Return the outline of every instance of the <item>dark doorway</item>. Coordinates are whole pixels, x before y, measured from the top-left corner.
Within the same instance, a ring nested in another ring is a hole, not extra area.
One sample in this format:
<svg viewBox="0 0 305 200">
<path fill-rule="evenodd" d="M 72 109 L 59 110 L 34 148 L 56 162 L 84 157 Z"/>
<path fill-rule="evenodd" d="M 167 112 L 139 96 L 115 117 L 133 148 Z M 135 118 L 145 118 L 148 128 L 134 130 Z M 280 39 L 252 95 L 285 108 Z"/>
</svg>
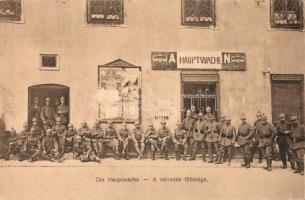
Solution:
<svg viewBox="0 0 305 200">
<path fill-rule="evenodd" d="M 273 123 L 278 123 L 278 117 L 280 113 L 285 113 L 288 119 L 290 119 L 291 115 L 297 115 L 300 122 L 304 123 L 304 94 L 303 75 L 287 75 L 271 75 L 272 93 L 272 119 Z"/>
<path fill-rule="evenodd" d="M 63 85 L 53 84 L 41 84 L 43 85 L 38 85 L 32 86 L 28 88 L 28 122 L 31 122 L 32 118 L 35 117 L 35 112 L 33 112 L 34 100 L 39 100 L 39 104 L 40 108 L 45 105 L 45 101 L 46 97 L 50 97 L 51 102 L 51 106 L 54 108 L 55 112 L 60 102 L 60 97 L 64 96 L 66 104 L 69 108 L 70 103 L 69 88 L 69 87 Z M 67 117 L 67 124 L 70 120 L 70 112 L 68 112 Z"/>
</svg>

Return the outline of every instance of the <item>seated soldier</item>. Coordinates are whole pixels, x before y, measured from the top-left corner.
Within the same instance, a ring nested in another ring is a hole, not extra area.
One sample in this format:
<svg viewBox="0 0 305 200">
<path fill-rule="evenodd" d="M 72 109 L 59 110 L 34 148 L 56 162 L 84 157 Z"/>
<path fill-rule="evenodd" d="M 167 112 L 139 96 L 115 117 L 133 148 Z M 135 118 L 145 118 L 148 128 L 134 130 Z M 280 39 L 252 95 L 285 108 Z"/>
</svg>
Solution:
<svg viewBox="0 0 305 200">
<path fill-rule="evenodd" d="M 29 130 L 28 129 L 29 127 L 27 123 L 25 123 L 23 127 L 23 128 L 22 132 L 17 135 L 16 136 L 16 143 L 15 140 L 11 140 L 15 142 L 9 143 L 9 152 L 11 155 L 15 155 L 18 156 L 18 160 L 21 160 L 21 152 L 24 142 L 26 138 L 29 134 Z"/>
<path fill-rule="evenodd" d="M 32 120 L 32 124 L 31 129 L 34 128 L 34 136 L 40 137 L 41 140 L 45 135 L 43 128 L 38 124 L 38 120 L 37 118 L 33 118 Z"/>
<path fill-rule="evenodd" d="M 87 162 L 91 161 L 100 162 L 100 159 L 95 153 L 89 144 L 87 143 L 85 138 L 80 136 L 77 136 L 75 139 L 75 143 L 73 147 L 73 151 L 75 158 L 80 160 L 82 162 Z"/>
<path fill-rule="evenodd" d="M 74 129 L 72 124 L 69 124 L 68 127 L 68 131 L 67 129 L 65 136 L 64 134 L 63 143 L 63 151 L 64 153 L 69 152 L 71 152 L 73 148 L 74 143 L 76 135 L 77 135 L 77 131 Z"/>
<path fill-rule="evenodd" d="M 174 143 L 176 155 L 176 160 L 180 160 L 181 152 L 181 148 L 183 151 L 183 160 L 186 161 L 187 161 L 187 157 L 186 159 L 188 146 L 187 143 L 187 135 L 186 131 L 182 129 L 182 125 L 179 121 L 177 124 L 177 128 L 174 131 L 172 138 L 173 143 Z"/>
<path fill-rule="evenodd" d="M 31 128 L 28 137 L 25 139 L 21 153 L 21 156 L 20 160 L 28 159 L 29 162 L 32 162 L 38 160 L 39 157 L 41 152 L 41 145 L 40 138 L 35 135 L 35 129 L 33 128 Z"/>
<path fill-rule="evenodd" d="M 59 145 L 59 151 L 62 155 L 64 153 L 64 149 L 63 145 L 64 137 L 65 136 L 67 131 L 66 126 L 65 127 L 62 123 L 62 119 L 60 117 L 56 117 L 56 121 L 54 126 L 52 128 L 52 133 L 54 134 L 53 136 L 57 141 Z"/>
<path fill-rule="evenodd" d="M 53 162 L 57 161 L 60 162 L 59 155 L 59 148 L 58 144 L 56 140 L 52 135 L 57 133 L 55 131 L 53 134 L 51 129 L 47 129 L 46 132 L 46 137 L 43 138 L 41 148 L 42 146 L 42 152 L 41 154 L 42 158 Z"/>
<path fill-rule="evenodd" d="M 129 144 L 130 136 L 129 130 L 128 130 L 126 122 L 123 122 L 122 125 L 121 130 L 120 128 L 118 135 L 118 139 L 120 144 L 119 148 L 120 146 L 121 152 L 120 150 L 121 157 L 125 157 L 126 160 L 129 160 L 128 149 Z"/>
<path fill-rule="evenodd" d="M 94 127 L 92 128 L 91 137 L 92 147 L 95 152 L 100 158 L 104 157 L 104 153 L 103 140 L 102 141 L 103 135 L 103 130 L 101 126 L 100 127 L 100 122 L 97 120 L 95 123 Z"/>
<path fill-rule="evenodd" d="M 20 150 L 18 143 L 17 135 L 15 130 L 13 128 L 11 132 L 10 130 L 10 135 L 7 141 L 8 143 L 8 151 L 9 155 L 13 154 L 15 155 L 20 153 L 19 149 Z"/>
<path fill-rule="evenodd" d="M 159 130 L 158 131 L 158 135 L 159 135 L 158 139 L 160 146 L 161 144 L 160 152 L 161 154 L 164 153 L 166 161 L 167 160 L 169 160 L 168 155 L 168 149 L 169 143 L 171 139 L 171 135 L 170 130 L 166 127 L 166 123 L 167 122 L 163 121 L 161 122 L 161 126 Z"/>
<path fill-rule="evenodd" d="M 135 127 L 133 130 L 131 137 L 132 140 L 136 151 L 138 155 L 138 159 L 140 159 L 144 156 L 143 155 L 145 148 L 145 142 L 144 144 L 145 137 L 144 133 L 141 128 L 140 126 L 140 122 L 138 121 L 134 123 Z"/>
<path fill-rule="evenodd" d="M 84 120 L 81 124 L 81 126 L 78 130 L 78 135 L 82 137 L 89 138 L 91 137 L 91 131 L 86 122 Z"/>
<path fill-rule="evenodd" d="M 107 122 L 108 126 L 105 131 L 105 133 L 103 137 L 104 145 L 110 147 L 111 147 L 115 154 L 115 159 L 120 159 L 119 156 L 119 146 L 118 135 L 112 125 L 112 121 L 109 121 Z"/>
<path fill-rule="evenodd" d="M 152 155 L 151 159 L 154 160 L 155 160 L 155 153 L 156 151 L 160 152 L 160 148 L 158 146 L 158 134 L 154 127 L 153 128 L 153 124 L 151 124 L 148 126 L 148 130 L 146 130 L 145 139 L 145 143 L 150 144 L 151 150 L 151 157 Z"/>
</svg>

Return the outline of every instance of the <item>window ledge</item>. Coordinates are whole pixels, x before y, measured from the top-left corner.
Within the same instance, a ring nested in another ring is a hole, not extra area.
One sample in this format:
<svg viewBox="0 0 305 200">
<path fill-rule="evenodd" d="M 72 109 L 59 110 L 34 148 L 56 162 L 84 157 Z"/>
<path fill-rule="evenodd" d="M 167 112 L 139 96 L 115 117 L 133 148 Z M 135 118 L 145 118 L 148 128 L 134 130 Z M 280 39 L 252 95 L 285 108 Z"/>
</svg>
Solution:
<svg viewBox="0 0 305 200">
<path fill-rule="evenodd" d="M 268 31 L 292 31 L 305 32 L 304 28 L 302 29 L 298 29 L 284 28 L 274 28 L 270 27 L 269 26 Z"/>
<path fill-rule="evenodd" d="M 219 29 L 217 26 L 213 27 L 215 26 L 210 26 L 206 27 L 202 26 L 189 26 L 181 25 L 177 28 L 182 29 L 202 29 L 213 30 L 218 31 Z"/>
<path fill-rule="evenodd" d="M 18 21 L 11 20 L 7 19 L 0 19 L 0 23 L 5 23 L 20 24 L 25 24 L 25 21 L 23 19 Z"/>
<path fill-rule="evenodd" d="M 112 24 L 90 24 L 86 23 L 85 26 L 86 27 L 98 27 L 113 28 L 127 28 L 129 27 L 125 24 L 118 25 Z"/>
</svg>

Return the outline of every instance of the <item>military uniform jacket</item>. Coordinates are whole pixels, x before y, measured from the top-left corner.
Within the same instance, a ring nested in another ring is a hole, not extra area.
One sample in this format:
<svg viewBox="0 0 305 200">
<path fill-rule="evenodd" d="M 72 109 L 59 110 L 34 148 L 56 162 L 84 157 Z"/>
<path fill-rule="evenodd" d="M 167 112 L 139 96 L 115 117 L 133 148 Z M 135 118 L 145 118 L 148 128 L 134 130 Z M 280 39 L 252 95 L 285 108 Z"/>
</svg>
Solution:
<svg viewBox="0 0 305 200">
<path fill-rule="evenodd" d="M 119 134 L 118 135 L 120 139 L 124 140 L 130 137 L 130 134 L 128 129 L 126 128 L 122 128 L 119 130 Z"/>
<path fill-rule="evenodd" d="M 44 136 L 44 132 L 42 128 L 38 125 L 35 125 L 34 127 L 34 125 L 30 128 L 34 128 L 34 133 L 35 131 L 34 136 L 37 137 L 43 137 Z"/>
<path fill-rule="evenodd" d="M 143 133 L 142 129 L 138 128 L 140 129 L 134 128 L 132 133 L 132 137 L 131 135 L 133 141 L 136 142 L 144 142 L 145 137 L 144 135 L 144 131 Z"/>
<path fill-rule="evenodd" d="M 204 120 L 197 120 L 194 126 L 193 140 L 196 141 L 204 141 L 205 136 L 207 129 L 207 122 Z"/>
<path fill-rule="evenodd" d="M 28 136 L 23 145 L 23 151 L 30 151 L 38 149 L 42 149 L 41 148 L 40 138 L 38 137 Z"/>
<path fill-rule="evenodd" d="M 244 144 L 248 144 L 252 141 L 249 140 L 251 139 L 253 135 L 253 131 L 251 126 L 247 123 L 243 124 L 241 124 L 238 129 L 237 138 L 237 143 L 241 146 L 246 145 Z"/>
<path fill-rule="evenodd" d="M 73 151 L 78 153 L 79 154 L 85 154 L 91 149 L 89 149 L 87 144 L 83 142 L 79 143 L 75 143 L 73 147 Z"/>
<path fill-rule="evenodd" d="M 57 137 L 61 138 L 65 136 L 66 134 L 67 129 L 66 128 L 65 126 L 61 124 L 62 125 L 54 125 L 51 130 L 55 132 L 56 132 L 57 136 Z"/>
<path fill-rule="evenodd" d="M 206 142 L 210 142 L 210 143 L 214 142 L 218 142 L 219 136 L 219 128 L 220 130 L 218 123 L 214 121 L 212 122 L 208 122 L 207 125 L 207 134 L 205 140 Z"/>
<path fill-rule="evenodd" d="M 103 129 L 100 127 L 93 127 L 91 133 L 91 137 L 93 140 L 98 139 L 104 138 L 103 137 L 103 133 L 104 135 Z"/>
<path fill-rule="evenodd" d="M 146 132 L 146 136 L 145 134 L 146 139 L 152 139 L 157 140 L 159 136 L 156 130 L 154 129 L 156 128 L 150 128 L 152 129 L 148 129 Z"/>
<path fill-rule="evenodd" d="M 159 138 L 164 138 L 165 137 L 169 139 L 171 136 L 170 130 L 166 127 L 165 128 L 161 128 L 158 130 L 158 134 Z"/>
<path fill-rule="evenodd" d="M 175 129 L 172 137 L 172 140 L 174 144 L 179 143 L 185 144 L 184 143 L 186 142 L 187 136 L 186 131 L 182 129 L 177 129 L 179 128 Z"/>
<path fill-rule="evenodd" d="M 224 126 L 221 130 L 219 138 L 220 142 L 221 145 L 224 146 L 229 146 L 234 145 L 236 137 L 236 129 L 231 125 L 228 125 Z"/>
<path fill-rule="evenodd" d="M 263 124 L 262 122 L 259 127 L 259 129 L 257 129 L 257 132 L 259 136 L 259 147 L 264 147 L 271 144 L 275 136 L 275 129 L 273 125 L 269 123 Z"/>
<path fill-rule="evenodd" d="M 259 119 L 255 121 L 253 127 L 254 134 L 254 138 L 257 142 L 259 140 L 259 136 L 258 131 L 259 130 L 262 123 L 261 119 Z"/>
<path fill-rule="evenodd" d="M 194 119 L 190 117 L 191 118 L 187 118 L 183 119 L 182 123 L 182 127 L 186 132 L 187 130 L 187 136 L 189 137 L 193 137 L 193 130 L 195 122 L 195 119 Z"/>
<path fill-rule="evenodd" d="M 110 140 L 109 139 L 111 140 L 114 139 L 118 139 L 118 136 L 114 128 L 106 128 L 104 138 L 104 139 L 108 140 L 106 139 Z"/>
<path fill-rule="evenodd" d="M 298 124 L 297 126 L 293 126 L 291 127 L 291 131 L 292 143 L 290 144 L 290 148 L 294 150 L 300 149 L 304 148 L 305 143 L 304 142 L 305 130 L 304 125 L 300 125 Z"/>
<path fill-rule="evenodd" d="M 87 127 L 83 128 L 79 128 L 78 131 L 79 136 L 89 138 L 91 138 L 91 130 Z"/>
<path fill-rule="evenodd" d="M 39 121 L 40 118 L 41 108 L 38 104 L 37 106 L 33 105 L 30 109 L 31 117 L 32 120 L 35 116 Z"/>
<path fill-rule="evenodd" d="M 54 111 L 53 107 L 49 106 L 44 106 L 41 108 L 40 117 L 42 121 L 49 120 L 54 120 L 55 116 L 55 109 Z"/>
<path fill-rule="evenodd" d="M 46 150 L 44 151 L 49 152 L 53 150 L 56 151 L 58 151 L 58 144 L 55 138 L 51 136 L 46 136 L 42 141 L 42 150 Z"/>
</svg>

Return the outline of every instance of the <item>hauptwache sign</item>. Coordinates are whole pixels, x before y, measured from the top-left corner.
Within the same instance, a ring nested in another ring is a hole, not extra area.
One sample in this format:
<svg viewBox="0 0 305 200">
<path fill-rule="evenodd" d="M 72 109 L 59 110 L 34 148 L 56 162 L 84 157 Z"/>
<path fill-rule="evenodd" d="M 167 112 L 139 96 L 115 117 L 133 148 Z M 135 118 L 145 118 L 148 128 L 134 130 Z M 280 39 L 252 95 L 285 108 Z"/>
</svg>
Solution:
<svg viewBox="0 0 305 200">
<path fill-rule="evenodd" d="M 214 52 L 152 52 L 151 56 L 152 68 L 154 70 L 169 70 L 190 69 L 213 70 L 243 71 L 246 70 L 246 54 L 242 52 L 220 52 L 216 51 Z"/>
</svg>

